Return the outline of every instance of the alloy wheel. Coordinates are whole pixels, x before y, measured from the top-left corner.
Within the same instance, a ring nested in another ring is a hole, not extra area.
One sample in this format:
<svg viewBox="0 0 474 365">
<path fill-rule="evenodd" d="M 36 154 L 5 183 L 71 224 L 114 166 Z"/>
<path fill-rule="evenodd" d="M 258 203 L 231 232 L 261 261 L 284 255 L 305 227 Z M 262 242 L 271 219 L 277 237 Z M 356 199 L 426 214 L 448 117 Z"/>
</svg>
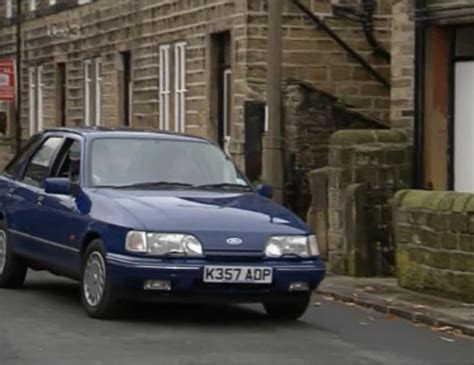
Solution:
<svg viewBox="0 0 474 365">
<path fill-rule="evenodd" d="M 1 276 L 3 272 L 6 264 L 7 246 L 7 237 L 5 231 L 1 230 L 0 231 L 0 274 Z"/>
<path fill-rule="evenodd" d="M 99 252 L 95 251 L 89 255 L 84 270 L 83 284 L 84 296 L 88 305 L 92 307 L 96 307 L 101 301 L 104 293 L 105 288 L 106 274 L 105 263 L 102 255 Z"/>
</svg>

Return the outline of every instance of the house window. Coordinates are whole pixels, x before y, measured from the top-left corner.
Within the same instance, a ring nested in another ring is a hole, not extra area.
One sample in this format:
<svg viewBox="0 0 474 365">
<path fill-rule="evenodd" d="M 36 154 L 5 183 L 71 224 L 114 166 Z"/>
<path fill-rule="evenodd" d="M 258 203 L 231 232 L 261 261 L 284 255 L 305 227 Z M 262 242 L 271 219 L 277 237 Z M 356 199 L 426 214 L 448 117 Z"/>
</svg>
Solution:
<svg viewBox="0 0 474 365">
<path fill-rule="evenodd" d="M 160 129 L 165 130 L 169 130 L 169 110 L 170 88 L 170 45 L 162 45 L 159 49 L 159 62 L 160 66 L 159 75 L 160 78 L 159 83 L 159 93 L 160 115 Z"/>
<path fill-rule="evenodd" d="M 89 3 L 91 0 L 77 0 L 78 5 L 81 5 Z"/>
<path fill-rule="evenodd" d="M 36 1 L 37 0 L 30 0 L 29 3 L 29 10 L 32 11 L 36 11 L 37 6 Z"/>
<path fill-rule="evenodd" d="M 56 4 L 56 0 L 49 0 L 49 5 L 52 6 Z"/>
<path fill-rule="evenodd" d="M 12 18 L 13 16 L 13 0 L 6 0 L 6 15 L 5 13 L 6 18 Z"/>
<path fill-rule="evenodd" d="M 43 130 L 43 86 L 42 79 L 43 69 L 42 65 L 37 67 L 30 67 L 29 70 L 29 122 L 30 136 L 37 132 Z"/>
<path fill-rule="evenodd" d="M 91 60 L 84 60 L 84 125 L 89 126 L 93 125 L 97 126 L 101 125 L 102 97 L 102 58 L 96 58 Z"/>
<path fill-rule="evenodd" d="M 175 43 L 175 58 L 174 62 L 175 68 L 174 72 L 175 78 L 175 131 L 181 133 L 185 132 L 186 108 L 186 43 Z"/>
</svg>

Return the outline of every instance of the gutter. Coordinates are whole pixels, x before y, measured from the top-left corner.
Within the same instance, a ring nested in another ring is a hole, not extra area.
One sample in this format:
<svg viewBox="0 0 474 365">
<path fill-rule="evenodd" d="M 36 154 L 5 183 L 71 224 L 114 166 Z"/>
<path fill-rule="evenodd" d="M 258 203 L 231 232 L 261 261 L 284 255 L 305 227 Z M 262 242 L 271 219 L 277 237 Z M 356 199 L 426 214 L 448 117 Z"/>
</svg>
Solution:
<svg viewBox="0 0 474 365">
<path fill-rule="evenodd" d="M 415 27 L 415 71 L 414 120 L 414 147 L 413 166 L 414 188 L 422 188 L 424 179 L 423 168 L 424 137 L 423 133 L 424 129 L 424 115 L 425 93 L 424 83 L 425 81 L 425 71 L 424 67 L 425 61 L 425 29 L 426 29 L 424 20 L 417 17 Z M 416 0 L 416 14 L 424 14 L 426 10 L 426 0 Z"/>
</svg>

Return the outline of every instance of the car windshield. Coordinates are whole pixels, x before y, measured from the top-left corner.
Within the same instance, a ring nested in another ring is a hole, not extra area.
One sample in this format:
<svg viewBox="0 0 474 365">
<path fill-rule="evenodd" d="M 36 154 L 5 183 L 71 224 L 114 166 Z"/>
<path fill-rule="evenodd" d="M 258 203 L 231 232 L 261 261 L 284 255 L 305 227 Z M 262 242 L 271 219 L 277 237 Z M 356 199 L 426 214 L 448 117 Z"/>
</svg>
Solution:
<svg viewBox="0 0 474 365">
<path fill-rule="evenodd" d="M 90 185 L 94 187 L 123 187 L 176 188 L 219 187 L 250 188 L 246 181 L 230 159 L 216 146 L 210 143 L 202 142 L 155 139 L 145 138 L 101 138 L 93 141 L 91 149 Z"/>
</svg>

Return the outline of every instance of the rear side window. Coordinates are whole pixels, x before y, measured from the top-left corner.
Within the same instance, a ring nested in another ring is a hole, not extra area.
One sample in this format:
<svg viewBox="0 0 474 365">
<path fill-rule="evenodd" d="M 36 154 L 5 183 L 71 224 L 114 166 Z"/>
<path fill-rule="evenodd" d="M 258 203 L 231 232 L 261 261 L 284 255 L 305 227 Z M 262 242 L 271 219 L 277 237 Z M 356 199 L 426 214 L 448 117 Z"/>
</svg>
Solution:
<svg viewBox="0 0 474 365">
<path fill-rule="evenodd" d="M 37 148 L 41 141 L 41 134 L 37 134 L 32 137 L 27 144 L 22 149 L 6 167 L 5 172 L 8 176 L 12 177 L 16 177 L 20 174 L 20 170 L 26 160 L 31 153 Z"/>
<path fill-rule="evenodd" d="M 63 140 L 62 137 L 49 137 L 43 144 L 33 156 L 26 168 L 26 170 L 23 179 L 26 182 L 38 186 L 42 185 L 47 176 L 54 157 Z"/>
</svg>

